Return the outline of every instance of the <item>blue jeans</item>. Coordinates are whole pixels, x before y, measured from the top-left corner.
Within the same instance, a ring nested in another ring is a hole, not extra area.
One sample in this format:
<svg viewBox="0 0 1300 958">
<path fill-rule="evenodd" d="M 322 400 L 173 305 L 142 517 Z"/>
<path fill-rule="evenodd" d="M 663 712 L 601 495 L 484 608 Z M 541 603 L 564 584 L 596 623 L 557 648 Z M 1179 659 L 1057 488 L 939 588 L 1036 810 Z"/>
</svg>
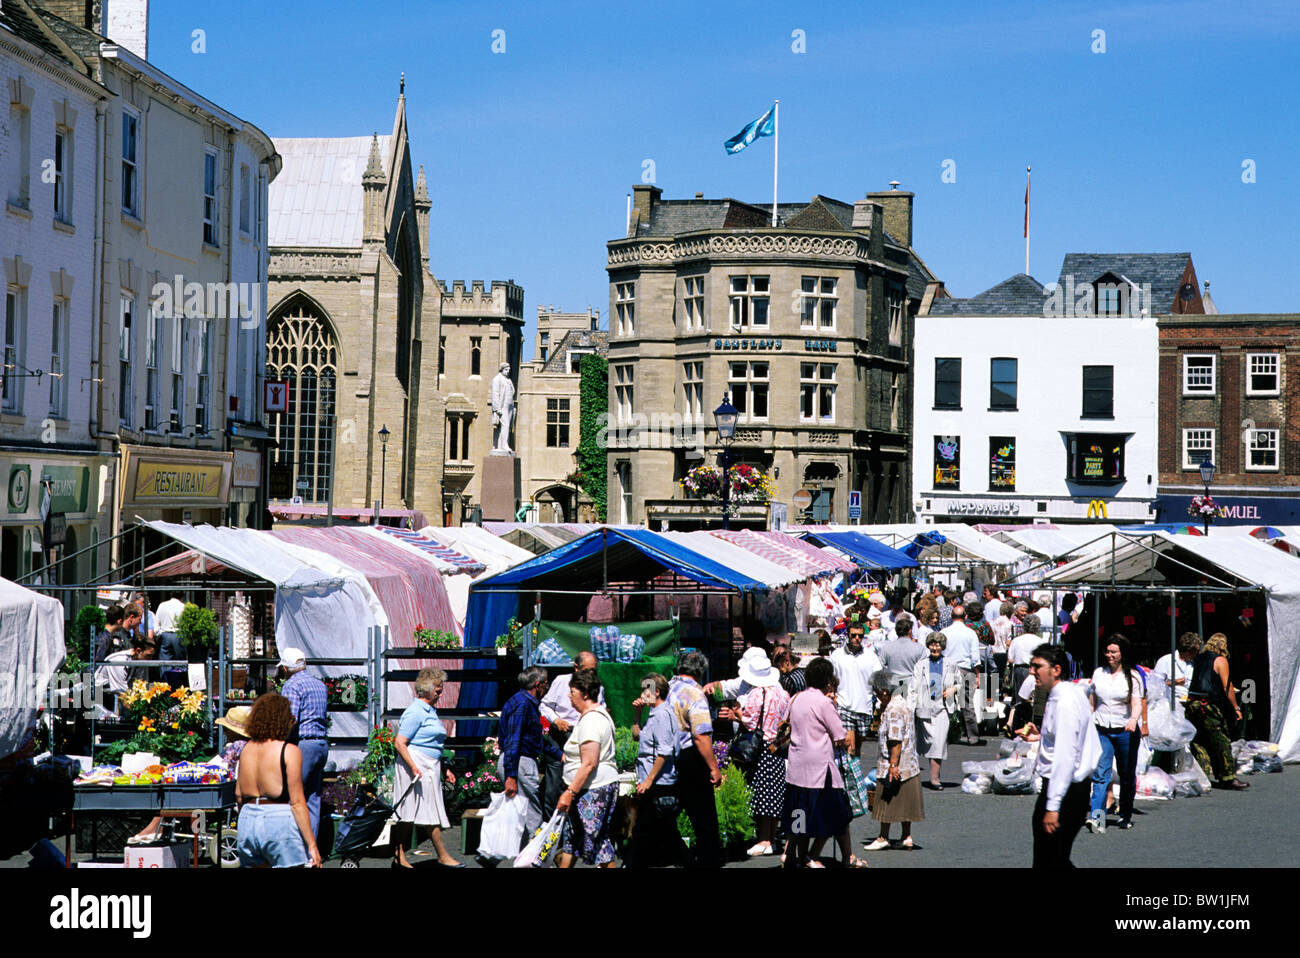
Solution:
<svg viewBox="0 0 1300 958">
<path fill-rule="evenodd" d="M 302 739 L 298 744 L 302 754 L 302 773 L 304 794 L 308 808 L 313 836 L 318 836 L 323 773 L 328 756 L 329 747 L 326 739 Z"/>
<path fill-rule="evenodd" d="M 1098 728 L 1101 747 L 1101 756 L 1092 779 L 1091 812 L 1094 816 L 1105 809 L 1105 797 L 1111 782 L 1113 761 L 1119 771 L 1120 785 L 1119 814 L 1122 819 L 1131 819 L 1136 789 L 1136 769 L 1141 734 L 1135 730 L 1130 732 L 1121 727 L 1117 729 Z"/>
</svg>

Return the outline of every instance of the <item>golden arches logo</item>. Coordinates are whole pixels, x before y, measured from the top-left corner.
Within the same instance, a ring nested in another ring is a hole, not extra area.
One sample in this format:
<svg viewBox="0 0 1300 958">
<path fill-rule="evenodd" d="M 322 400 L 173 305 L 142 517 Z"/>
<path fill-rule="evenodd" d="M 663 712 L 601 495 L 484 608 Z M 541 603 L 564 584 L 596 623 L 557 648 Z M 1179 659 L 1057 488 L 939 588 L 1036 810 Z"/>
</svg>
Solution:
<svg viewBox="0 0 1300 958">
<path fill-rule="evenodd" d="M 1107 519 L 1107 509 L 1105 500 L 1095 499 L 1090 501 L 1088 508 L 1086 517 L 1090 519 L 1094 518 Z"/>
</svg>

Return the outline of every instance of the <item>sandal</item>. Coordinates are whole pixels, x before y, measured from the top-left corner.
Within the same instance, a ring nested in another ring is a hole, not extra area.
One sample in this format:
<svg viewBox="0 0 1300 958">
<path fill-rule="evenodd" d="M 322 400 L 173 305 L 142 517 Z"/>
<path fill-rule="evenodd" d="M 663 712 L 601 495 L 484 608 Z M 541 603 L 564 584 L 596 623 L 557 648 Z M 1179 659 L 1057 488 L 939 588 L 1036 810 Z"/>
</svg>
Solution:
<svg viewBox="0 0 1300 958">
<path fill-rule="evenodd" d="M 825 869 L 825 864 L 817 860 L 813 859 L 808 861 L 805 866 L 810 869 Z"/>
<path fill-rule="evenodd" d="M 849 868 L 865 868 L 869 867 L 867 862 L 858 858 L 855 856 L 851 856 L 849 860 L 844 867 Z"/>
<path fill-rule="evenodd" d="M 902 840 L 900 847 L 905 850 L 912 850 L 915 848 L 912 837 L 910 836 Z"/>
<path fill-rule="evenodd" d="M 758 842 L 747 850 L 746 854 L 750 857 L 769 856 L 774 854 L 773 848 L 770 842 L 765 841 L 763 842 Z"/>
</svg>

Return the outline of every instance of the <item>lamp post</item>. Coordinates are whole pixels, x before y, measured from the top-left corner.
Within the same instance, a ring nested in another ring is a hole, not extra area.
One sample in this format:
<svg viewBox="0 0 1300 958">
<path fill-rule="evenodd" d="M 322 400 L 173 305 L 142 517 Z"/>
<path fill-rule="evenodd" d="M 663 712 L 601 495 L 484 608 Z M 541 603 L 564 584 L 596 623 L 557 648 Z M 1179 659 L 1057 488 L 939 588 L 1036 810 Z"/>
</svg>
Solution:
<svg viewBox="0 0 1300 958">
<path fill-rule="evenodd" d="M 1204 487 L 1206 500 L 1210 497 L 1209 486 L 1213 479 L 1216 468 L 1208 453 L 1199 467 L 1200 474 Z M 1212 517 L 1209 512 L 1203 510 L 1202 514 L 1203 526 L 1205 535 L 1208 536 L 1208 528 Z"/>
<path fill-rule="evenodd" d="M 724 393 L 721 404 L 713 411 L 718 437 L 724 446 L 721 457 L 722 477 L 722 530 L 729 530 L 730 492 L 730 477 L 729 473 L 730 461 L 729 449 L 733 439 L 739 411 L 729 403 L 729 393 Z"/>
<path fill-rule="evenodd" d="M 390 433 L 385 423 L 378 432 L 378 436 L 381 446 L 381 479 L 379 507 L 382 511 L 384 504 L 384 488 L 386 484 L 386 448 Z M 376 525 L 379 521 L 378 514 L 376 517 Z"/>
</svg>

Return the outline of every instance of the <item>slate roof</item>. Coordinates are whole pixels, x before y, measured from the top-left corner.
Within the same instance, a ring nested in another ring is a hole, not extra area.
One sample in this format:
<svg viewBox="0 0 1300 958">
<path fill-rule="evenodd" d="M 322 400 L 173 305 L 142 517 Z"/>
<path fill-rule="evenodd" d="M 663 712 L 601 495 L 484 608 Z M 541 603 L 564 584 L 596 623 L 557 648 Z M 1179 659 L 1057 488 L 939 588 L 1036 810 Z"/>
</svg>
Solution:
<svg viewBox="0 0 1300 958">
<path fill-rule="evenodd" d="M 37 10 L 48 26 L 81 58 L 99 57 L 101 43 L 111 42 L 105 37 L 83 27 L 69 22 L 46 10 L 41 9 Z"/>
<path fill-rule="evenodd" d="M 274 147 L 283 159 L 283 169 L 269 186 L 269 246 L 274 247 L 321 247 L 358 248 L 362 245 L 363 229 L 362 175 L 368 165 L 372 136 L 340 138 L 273 138 Z M 378 138 L 380 155 L 387 175 L 392 136 L 381 134 Z"/>
<path fill-rule="evenodd" d="M 568 373 L 568 353 L 570 349 L 594 349 L 597 355 L 607 356 L 609 335 L 608 331 L 569 330 L 561 340 L 553 346 L 542 371 L 549 374 Z"/>
<path fill-rule="evenodd" d="M 1107 254 L 1071 253 L 1064 257 L 1058 282 L 1065 286 L 1067 276 L 1072 275 L 1075 286 L 1093 282 L 1108 272 L 1126 278 L 1139 286 L 1150 284 L 1152 292 L 1153 312 L 1164 313 L 1172 311 L 1182 276 L 1192 255 L 1187 252 L 1179 253 Z"/>
<path fill-rule="evenodd" d="M 1172 311 L 1184 271 L 1191 257 L 1185 253 L 1109 254 L 1070 253 L 1065 255 L 1057 282 L 1066 289 L 1091 284 L 1110 273 L 1139 285 L 1151 284 L 1154 313 L 1166 313 Z M 1043 316 L 1046 297 L 1051 293 L 1029 275 L 1018 274 L 971 298 L 935 299 L 928 315 L 969 316 Z M 1067 282 L 1067 277 L 1072 277 L 1072 284 Z"/>
<path fill-rule="evenodd" d="M 1042 316 L 1046 293 L 1043 286 L 1026 274 L 1018 274 L 971 298 L 957 298 L 935 299 L 930 308 L 929 315 L 1005 316 Z"/>
<path fill-rule="evenodd" d="M 712 199 L 658 200 L 653 206 L 649 223 L 639 223 L 637 237 L 670 236 L 693 231 L 732 228 L 767 228 L 771 221 L 771 203 L 748 203 L 730 198 Z M 847 232 L 852 229 L 853 205 L 817 194 L 809 203 L 777 203 L 778 223 L 797 229 L 817 229 Z M 893 238 L 886 232 L 887 240 L 894 242 Z"/>
<path fill-rule="evenodd" d="M 66 56 L 50 39 L 41 28 L 34 12 L 29 12 L 25 4 L 17 3 L 11 1 L 0 4 L 0 28 L 4 28 L 30 44 L 68 63 Z"/>
</svg>

